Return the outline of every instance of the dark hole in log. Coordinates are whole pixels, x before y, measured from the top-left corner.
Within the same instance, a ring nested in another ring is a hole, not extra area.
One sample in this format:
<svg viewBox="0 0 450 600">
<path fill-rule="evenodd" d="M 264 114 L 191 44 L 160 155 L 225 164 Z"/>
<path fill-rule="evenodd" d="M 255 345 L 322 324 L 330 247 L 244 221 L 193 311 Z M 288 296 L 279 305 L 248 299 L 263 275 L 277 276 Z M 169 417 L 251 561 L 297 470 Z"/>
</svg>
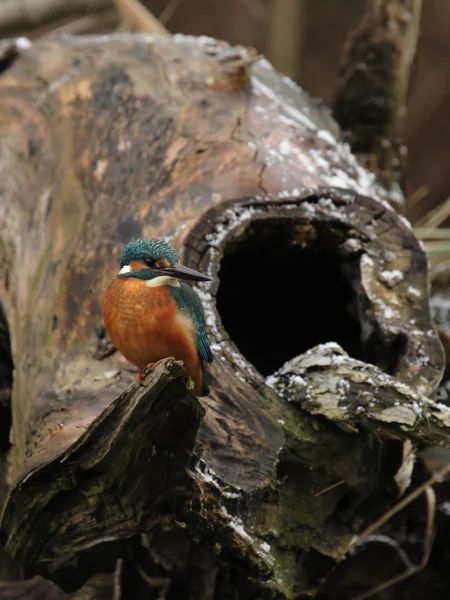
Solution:
<svg viewBox="0 0 450 600">
<path fill-rule="evenodd" d="M 0 305 L 0 452 L 2 453 L 8 450 L 10 446 L 11 408 L 11 396 L 13 372 L 13 364 L 10 345 L 10 341 L 9 328 L 2 308 Z"/>
<path fill-rule="evenodd" d="M 253 223 L 242 237 L 231 243 L 225 250 L 219 274 L 220 283 L 217 295 L 217 307 L 225 329 L 242 354 L 265 376 L 274 372 L 288 360 L 318 344 L 333 341 L 339 343 L 353 358 L 364 359 L 360 324 L 355 316 L 356 294 L 345 273 L 356 270 L 342 267 L 353 258 L 344 258 L 337 248 L 345 239 L 345 231 L 326 225 L 303 224 L 270 219 Z"/>
</svg>

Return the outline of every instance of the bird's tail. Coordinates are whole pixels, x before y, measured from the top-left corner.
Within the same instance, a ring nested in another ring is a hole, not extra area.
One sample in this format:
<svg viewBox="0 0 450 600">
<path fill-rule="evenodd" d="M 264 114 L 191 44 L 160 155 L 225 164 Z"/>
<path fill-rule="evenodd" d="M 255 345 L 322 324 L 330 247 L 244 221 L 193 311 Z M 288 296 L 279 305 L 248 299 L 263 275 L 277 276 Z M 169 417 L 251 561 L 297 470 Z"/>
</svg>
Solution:
<svg viewBox="0 0 450 600">
<path fill-rule="evenodd" d="M 209 378 L 210 378 L 209 373 L 207 370 L 205 363 L 202 361 L 201 365 L 202 375 L 202 396 L 206 396 L 209 395 L 210 391 Z"/>
</svg>

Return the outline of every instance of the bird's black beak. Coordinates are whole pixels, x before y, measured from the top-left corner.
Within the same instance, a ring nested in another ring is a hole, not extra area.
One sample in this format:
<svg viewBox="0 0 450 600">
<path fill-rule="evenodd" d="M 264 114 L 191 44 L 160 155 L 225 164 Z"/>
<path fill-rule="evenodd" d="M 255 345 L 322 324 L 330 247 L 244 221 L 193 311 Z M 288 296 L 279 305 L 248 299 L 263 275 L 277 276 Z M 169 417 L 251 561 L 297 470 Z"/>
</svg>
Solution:
<svg viewBox="0 0 450 600">
<path fill-rule="evenodd" d="M 184 280 L 197 281 L 209 281 L 213 280 L 208 276 L 204 275 L 197 271 L 179 264 L 177 264 L 172 266 L 159 269 L 159 272 L 169 276 Z"/>
</svg>

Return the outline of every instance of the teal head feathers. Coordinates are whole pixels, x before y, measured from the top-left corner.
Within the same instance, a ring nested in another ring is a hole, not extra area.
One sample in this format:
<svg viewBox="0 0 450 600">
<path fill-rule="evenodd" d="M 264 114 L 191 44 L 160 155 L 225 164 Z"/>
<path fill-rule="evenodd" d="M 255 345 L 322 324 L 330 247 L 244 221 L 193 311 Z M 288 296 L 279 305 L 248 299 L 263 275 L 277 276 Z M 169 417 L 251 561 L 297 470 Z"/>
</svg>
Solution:
<svg viewBox="0 0 450 600">
<path fill-rule="evenodd" d="M 126 244 L 120 265 L 122 274 L 132 272 L 130 265 L 133 263 L 141 263 L 143 268 L 147 268 L 159 275 L 163 275 L 180 279 L 195 281 L 210 281 L 211 278 L 191 269 L 179 264 L 179 257 L 178 253 L 173 246 L 164 240 L 155 238 L 144 238 L 134 240 Z"/>
</svg>

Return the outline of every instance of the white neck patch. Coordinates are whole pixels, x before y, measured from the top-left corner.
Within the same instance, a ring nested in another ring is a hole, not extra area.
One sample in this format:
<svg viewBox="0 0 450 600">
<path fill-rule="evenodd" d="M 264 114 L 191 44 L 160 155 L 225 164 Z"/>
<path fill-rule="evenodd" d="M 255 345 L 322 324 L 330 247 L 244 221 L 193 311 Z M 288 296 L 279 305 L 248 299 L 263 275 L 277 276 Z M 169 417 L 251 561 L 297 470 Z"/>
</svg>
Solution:
<svg viewBox="0 0 450 600">
<path fill-rule="evenodd" d="M 150 280 L 145 280 L 145 284 L 150 288 L 152 288 L 167 285 L 175 287 L 180 287 L 180 283 L 179 283 L 178 279 L 168 276 L 159 276 Z M 128 265 L 126 265 L 120 269 L 119 274 L 125 274 L 131 272 L 131 267 Z"/>
<path fill-rule="evenodd" d="M 166 285 L 176 287 L 180 287 L 180 283 L 179 283 L 178 279 L 168 276 L 158 276 L 158 277 L 145 281 L 146 285 L 150 288 L 152 288 Z"/>
</svg>

